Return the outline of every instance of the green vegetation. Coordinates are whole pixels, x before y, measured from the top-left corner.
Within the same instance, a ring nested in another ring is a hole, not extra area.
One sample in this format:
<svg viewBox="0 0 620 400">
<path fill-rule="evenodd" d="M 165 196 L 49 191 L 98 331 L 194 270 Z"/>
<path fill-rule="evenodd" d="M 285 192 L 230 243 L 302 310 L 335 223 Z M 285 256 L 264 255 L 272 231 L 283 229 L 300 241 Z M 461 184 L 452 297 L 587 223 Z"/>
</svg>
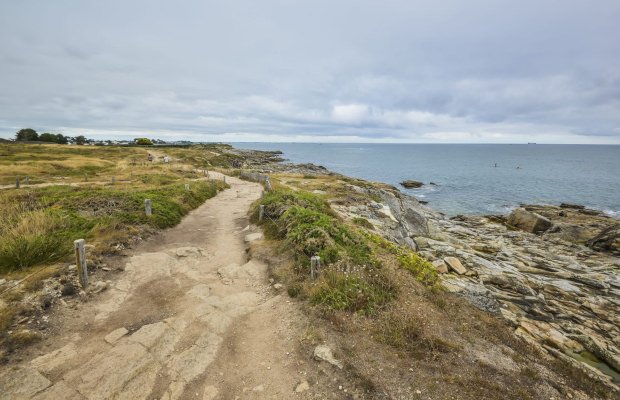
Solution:
<svg viewBox="0 0 620 400">
<path fill-rule="evenodd" d="M 153 145 L 152 141 L 150 139 L 146 138 L 138 138 L 135 143 L 138 145 Z"/>
<path fill-rule="evenodd" d="M 352 222 L 357 225 L 367 229 L 373 229 L 375 228 L 373 224 L 366 219 L 364 218 L 358 217 L 356 217 L 352 219 Z"/>
<path fill-rule="evenodd" d="M 15 138 L 18 141 L 34 141 L 38 139 L 38 134 L 35 130 L 28 128 L 24 128 L 17 132 Z"/>
<path fill-rule="evenodd" d="M 207 181 L 192 182 L 192 191 L 185 190 L 183 185 L 175 180 L 156 176 L 147 176 L 141 181 L 151 187 L 138 188 L 134 190 L 114 190 L 98 187 L 74 187 L 61 185 L 36 188 L 24 193 L 15 191 L 1 194 L 0 201 L 6 211 L 0 217 L 0 272 L 7 272 L 54 261 L 70 254 L 72 250 L 72 241 L 79 238 L 84 238 L 97 241 L 97 233 L 112 231 L 130 233 L 137 226 L 146 226 L 165 228 L 176 225 L 188 211 L 199 206 L 207 199 L 216 195 L 217 191 L 222 189 L 224 184 L 220 181 L 214 189 Z M 153 216 L 144 215 L 144 201 L 151 198 Z"/>
<path fill-rule="evenodd" d="M 369 242 L 361 231 L 355 229 L 341 221 L 331 209 L 323 197 L 309 192 L 280 189 L 266 194 L 261 204 L 265 206 L 265 218 L 262 223 L 268 238 L 282 240 L 285 248 L 292 251 L 298 266 L 295 272 L 294 282 L 289 288 L 289 294 L 294 297 L 310 297 L 312 304 L 321 305 L 333 310 L 345 310 L 370 315 L 379 307 L 394 298 L 398 291 L 397 286 L 390 280 L 381 264 L 374 256 Z M 321 256 L 322 270 L 321 277 L 315 282 L 306 282 L 309 275 L 309 258 L 315 255 Z"/>
<path fill-rule="evenodd" d="M 185 154 L 188 158 L 201 156 L 208 163 L 210 153 L 200 146 L 183 149 L 168 149 L 175 162 L 167 164 L 161 162 L 147 163 L 145 149 L 114 146 L 97 147 L 10 143 L 0 145 L 0 184 L 14 184 L 16 176 L 22 176 L 22 187 L 18 191 L 13 188 L 0 192 L 0 208 L 4 211 L 0 216 L 0 273 L 22 270 L 32 266 L 47 264 L 66 258 L 72 251 L 72 240 L 83 238 L 96 245 L 95 252 L 104 253 L 119 245 L 123 248 L 144 230 L 170 227 L 178 223 L 186 213 L 214 195 L 225 186 L 220 180 L 213 189 L 209 180 L 199 181 L 203 176 L 194 173 L 195 166 L 178 159 L 177 153 Z M 144 201 L 151 198 L 153 215 L 148 217 L 144 213 Z M 184 190 L 184 183 L 192 180 L 191 191 Z M 25 175 L 29 176 L 30 186 L 25 181 Z M 84 174 L 89 178 L 85 183 Z M 116 182 L 112 186 L 112 176 Z"/>
<path fill-rule="evenodd" d="M 387 241 L 379 236 L 371 234 L 366 234 L 366 237 L 371 241 L 379 245 L 384 249 L 388 250 L 392 254 L 396 256 L 400 266 L 413 274 L 416 278 L 416 279 L 435 292 L 439 291 L 439 276 L 435 268 L 432 263 L 418 256 L 415 252 L 408 248 L 398 246 L 392 242 Z"/>
</svg>

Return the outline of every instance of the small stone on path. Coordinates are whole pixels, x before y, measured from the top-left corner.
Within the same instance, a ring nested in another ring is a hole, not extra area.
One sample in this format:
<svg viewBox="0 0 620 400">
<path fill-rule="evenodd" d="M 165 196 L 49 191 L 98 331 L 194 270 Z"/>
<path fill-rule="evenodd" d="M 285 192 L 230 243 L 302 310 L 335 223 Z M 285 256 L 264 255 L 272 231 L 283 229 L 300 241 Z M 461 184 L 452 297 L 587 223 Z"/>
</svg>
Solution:
<svg viewBox="0 0 620 400">
<path fill-rule="evenodd" d="M 255 241 L 259 241 L 264 239 L 264 237 L 263 233 L 259 232 L 260 233 L 255 233 L 249 234 L 245 236 L 244 240 L 246 243 L 250 243 Z"/>
<path fill-rule="evenodd" d="M 315 349 L 313 355 L 315 359 L 321 361 L 325 361 L 341 369 L 343 368 L 343 363 L 335 359 L 330 348 L 325 345 L 318 345 Z"/>
<path fill-rule="evenodd" d="M 127 329 L 123 327 L 120 328 L 115 330 L 105 336 L 104 340 L 108 343 L 112 345 L 116 344 L 120 339 L 128 333 Z"/>
<path fill-rule="evenodd" d="M 301 382 L 296 386 L 295 391 L 297 393 L 301 393 L 305 391 L 310 389 L 310 386 L 308 382 L 306 381 L 302 381 L 304 382 Z"/>
</svg>

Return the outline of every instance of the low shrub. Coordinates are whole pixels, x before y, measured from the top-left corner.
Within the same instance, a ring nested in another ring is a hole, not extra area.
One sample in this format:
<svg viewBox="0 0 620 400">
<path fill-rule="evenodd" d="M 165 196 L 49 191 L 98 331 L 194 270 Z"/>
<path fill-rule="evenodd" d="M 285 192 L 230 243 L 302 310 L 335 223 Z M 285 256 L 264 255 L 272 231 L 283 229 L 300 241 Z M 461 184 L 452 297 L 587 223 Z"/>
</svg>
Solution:
<svg viewBox="0 0 620 400">
<path fill-rule="evenodd" d="M 266 217 L 261 223 L 265 229 L 267 237 L 282 240 L 285 248 L 293 251 L 298 265 L 296 283 L 289 288 L 289 296 L 294 297 L 300 296 L 308 289 L 312 304 L 324 306 L 332 310 L 342 310 L 371 314 L 378 308 L 396 296 L 397 286 L 388 279 L 379 262 L 374 256 L 367 240 L 361 232 L 343 223 L 331 209 L 322 196 L 302 191 L 277 190 L 267 194 L 260 204 L 265 206 Z M 312 288 L 299 283 L 309 277 L 310 258 L 317 255 L 321 258 L 321 276 Z M 258 213 L 258 206 L 254 214 Z"/>
<path fill-rule="evenodd" d="M 373 269 L 368 271 L 360 269 L 349 273 L 333 269 L 325 272 L 318 287 L 313 290 L 310 301 L 314 305 L 323 305 L 333 310 L 343 310 L 353 312 L 360 312 L 366 315 L 371 315 L 381 306 L 396 297 L 397 287 L 382 273 Z"/>
<path fill-rule="evenodd" d="M 375 228 L 373 224 L 366 219 L 364 218 L 358 217 L 356 217 L 352 219 L 352 222 L 359 226 L 363 227 L 364 228 L 371 229 L 371 230 Z"/>
</svg>

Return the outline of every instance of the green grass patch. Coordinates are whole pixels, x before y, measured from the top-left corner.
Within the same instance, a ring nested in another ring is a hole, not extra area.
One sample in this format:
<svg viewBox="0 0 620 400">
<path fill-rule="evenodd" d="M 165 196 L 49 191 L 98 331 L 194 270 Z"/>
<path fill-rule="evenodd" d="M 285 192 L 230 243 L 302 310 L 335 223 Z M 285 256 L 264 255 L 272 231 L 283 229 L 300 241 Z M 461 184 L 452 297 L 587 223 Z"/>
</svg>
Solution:
<svg viewBox="0 0 620 400">
<path fill-rule="evenodd" d="M 370 229 L 374 229 L 375 228 L 373 224 L 366 219 L 365 218 L 357 217 L 356 217 L 352 219 L 352 221 L 353 223 L 364 228 Z"/>
<path fill-rule="evenodd" d="M 314 305 L 324 305 L 333 310 L 343 310 L 353 312 L 358 312 L 368 315 L 373 314 L 379 306 L 383 305 L 395 298 L 397 291 L 396 285 L 388 279 L 386 275 L 375 270 L 363 271 L 357 271 L 350 273 L 331 269 L 326 272 L 318 288 L 314 289 L 311 296 L 311 303 Z"/>
<path fill-rule="evenodd" d="M 89 241 L 98 239 L 96 233 L 106 231 L 106 227 L 112 227 L 117 231 L 124 231 L 129 234 L 136 229 L 125 229 L 125 226 L 143 225 L 158 228 L 167 228 L 176 225 L 189 210 L 196 208 L 209 198 L 213 197 L 227 185 L 218 180 L 214 188 L 208 181 L 192 181 L 190 190 L 185 190 L 184 185 L 177 178 L 170 175 L 155 175 L 146 178 L 154 187 L 132 190 L 114 190 L 97 186 L 90 187 L 52 186 L 34 189 L 29 194 L 19 193 L 4 196 L 0 200 L 0 204 L 5 204 L 7 212 L 0 216 L 0 273 L 23 269 L 30 266 L 52 262 L 72 254 L 72 244 L 74 240 L 83 238 Z M 146 216 L 144 210 L 145 199 L 151 199 L 152 215 Z"/>
<path fill-rule="evenodd" d="M 397 257 L 400 266 L 409 271 L 415 276 L 417 280 L 424 284 L 428 288 L 436 292 L 440 290 L 439 281 L 439 276 L 435 268 L 432 263 L 420 257 L 412 250 L 408 248 L 399 246 L 376 235 L 366 233 L 366 238 L 374 243 L 379 245 Z"/>
<path fill-rule="evenodd" d="M 267 193 L 261 203 L 265 208 L 266 217 L 261 223 L 265 230 L 266 237 L 283 241 L 283 249 L 291 250 L 295 256 L 298 271 L 293 284 L 289 289 L 289 294 L 293 297 L 310 297 L 312 305 L 320 305 L 332 310 L 343 310 L 371 314 L 378 308 L 395 297 L 398 290 L 396 285 L 388 278 L 381 264 L 374 256 L 369 242 L 361 231 L 346 225 L 329 206 L 323 196 L 303 191 L 292 191 L 283 189 Z M 318 281 L 306 284 L 310 274 L 310 256 L 321 256 L 321 275 Z M 257 219 L 258 205 L 252 218 Z"/>
</svg>

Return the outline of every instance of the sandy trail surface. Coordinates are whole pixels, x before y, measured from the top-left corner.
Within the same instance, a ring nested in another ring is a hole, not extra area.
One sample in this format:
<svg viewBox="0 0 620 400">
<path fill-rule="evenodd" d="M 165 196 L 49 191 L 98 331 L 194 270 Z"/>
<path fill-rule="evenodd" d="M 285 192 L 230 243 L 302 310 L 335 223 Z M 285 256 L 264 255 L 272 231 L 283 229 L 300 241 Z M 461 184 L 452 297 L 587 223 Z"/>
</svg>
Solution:
<svg viewBox="0 0 620 400">
<path fill-rule="evenodd" d="M 49 351 L 15 365 L 4 366 L 0 372 L 0 398 L 8 399 L 171 399 L 300 398 L 310 394 L 293 392 L 299 382 L 305 379 L 297 338 L 306 326 L 299 310 L 286 297 L 274 293 L 267 280 L 267 267 L 260 262 L 248 259 L 244 237 L 253 230 L 247 218 L 248 207 L 261 194 L 262 186 L 227 176 L 231 187 L 192 212 L 177 226 L 140 245 L 129 254 L 124 270 L 105 292 L 82 306 L 75 330 L 68 328 L 63 336 L 53 339 Z M 220 174 L 212 173 L 212 178 L 221 179 Z"/>
</svg>

